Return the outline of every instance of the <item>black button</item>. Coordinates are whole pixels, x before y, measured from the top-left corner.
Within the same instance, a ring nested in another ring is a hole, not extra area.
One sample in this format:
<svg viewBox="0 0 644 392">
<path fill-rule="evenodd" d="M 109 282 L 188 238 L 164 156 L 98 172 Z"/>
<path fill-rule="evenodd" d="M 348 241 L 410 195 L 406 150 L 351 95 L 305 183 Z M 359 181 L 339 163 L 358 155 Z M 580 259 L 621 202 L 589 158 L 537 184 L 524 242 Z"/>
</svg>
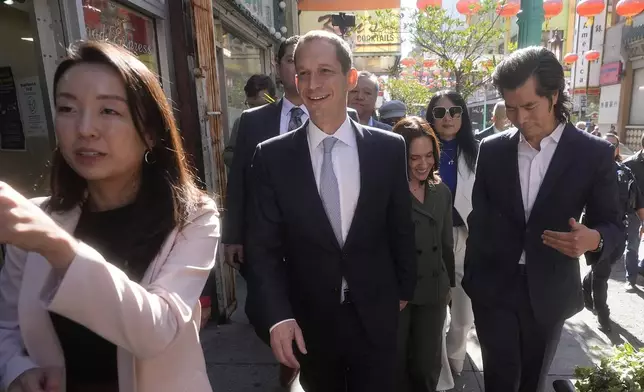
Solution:
<svg viewBox="0 0 644 392">
<path fill-rule="evenodd" d="M 422 254 L 422 250 L 420 249 L 418 249 L 416 250 L 418 255 L 421 255 Z"/>
<path fill-rule="evenodd" d="M 334 288 L 334 292 L 337 293 L 339 293 L 340 290 L 338 288 Z"/>
<path fill-rule="evenodd" d="M 435 252 L 439 249 L 438 248 L 437 246 L 433 246 L 432 250 Z"/>
</svg>

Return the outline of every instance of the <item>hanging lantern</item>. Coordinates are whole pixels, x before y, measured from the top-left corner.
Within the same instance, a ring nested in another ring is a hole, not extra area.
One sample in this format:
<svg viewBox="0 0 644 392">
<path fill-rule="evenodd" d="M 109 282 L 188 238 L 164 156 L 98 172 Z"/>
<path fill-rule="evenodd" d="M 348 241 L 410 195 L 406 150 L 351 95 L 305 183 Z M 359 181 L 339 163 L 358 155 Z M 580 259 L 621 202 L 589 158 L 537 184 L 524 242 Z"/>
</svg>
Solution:
<svg viewBox="0 0 644 392">
<path fill-rule="evenodd" d="M 412 74 L 415 78 L 416 77 L 418 76 L 418 72 L 417 71 L 413 71 Z"/>
<path fill-rule="evenodd" d="M 437 69 L 433 71 L 433 75 L 436 76 L 440 76 L 440 70 Z"/>
<path fill-rule="evenodd" d="M 466 16 L 468 25 L 470 22 L 471 16 L 479 12 L 481 8 L 481 4 L 480 4 L 479 0 L 459 0 L 456 4 L 457 11 L 461 14 Z"/>
<path fill-rule="evenodd" d="M 625 26 L 632 26 L 633 22 L 632 18 L 637 15 L 644 11 L 644 0 L 620 0 L 616 5 L 615 9 L 617 14 L 626 18 Z"/>
<path fill-rule="evenodd" d="M 428 81 L 429 82 L 431 83 L 434 82 L 434 78 L 429 78 Z"/>
<path fill-rule="evenodd" d="M 584 55 L 585 58 L 590 62 L 597 61 L 600 57 L 600 52 L 596 50 L 588 50 Z"/>
<path fill-rule="evenodd" d="M 417 0 L 416 4 L 418 9 L 423 10 L 429 7 L 433 7 L 440 8 L 442 7 L 442 0 Z"/>
<path fill-rule="evenodd" d="M 577 14 L 583 17 L 587 17 L 588 19 L 584 27 L 592 26 L 594 19 L 594 17 L 604 11 L 605 7 L 605 4 L 603 0 L 580 0 L 576 7 Z"/>
<path fill-rule="evenodd" d="M 568 65 L 575 63 L 578 59 L 579 58 L 577 54 L 573 53 L 569 53 L 564 56 L 563 60 L 565 64 L 570 64 Z"/>
<path fill-rule="evenodd" d="M 506 18 L 510 18 L 516 16 L 520 11 L 521 5 L 519 0 L 499 0 L 497 4 L 496 11 L 497 15 Z"/>
<path fill-rule="evenodd" d="M 548 25 L 551 18 L 555 17 L 561 13 L 563 9 L 563 0 L 544 0 L 543 3 L 544 16 L 546 25 L 545 24 L 545 29 L 548 30 Z"/>
<path fill-rule="evenodd" d="M 425 70 L 424 72 L 423 70 L 422 76 L 425 77 L 429 76 L 430 75 L 429 71 Z"/>
<path fill-rule="evenodd" d="M 399 62 L 406 67 L 410 67 L 416 64 L 416 62 L 413 58 L 407 57 L 409 58 L 405 58 Z"/>
<path fill-rule="evenodd" d="M 436 61 L 432 59 L 425 59 L 423 62 L 423 66 L 427 68 L 429 68 L 433 67 L 436 63 Z"/>
</svg>

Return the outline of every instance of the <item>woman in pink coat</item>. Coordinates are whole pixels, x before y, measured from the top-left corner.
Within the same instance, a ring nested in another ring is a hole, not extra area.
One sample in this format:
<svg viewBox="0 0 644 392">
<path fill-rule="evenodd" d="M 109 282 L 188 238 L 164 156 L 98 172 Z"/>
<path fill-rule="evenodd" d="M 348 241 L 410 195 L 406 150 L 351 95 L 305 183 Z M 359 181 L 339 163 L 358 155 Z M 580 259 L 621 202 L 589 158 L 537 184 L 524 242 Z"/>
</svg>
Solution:
<svg viewBox="0 0 644 392">
<path fill-rule="evenodd" d="M 57 69 L 54 80 L 55 128 L 58 146 L 54 153 L 51 177 L 51 197 L 29 201 L 9 185 L 0 182 L 0 243 L 7 244 L 5 264 L 0 274 L 0 387 L 12 392 L 149 392 L 211 392 L 198 334 L 200 315 L 199 296 L 214 261 L 219 238 L 219 218 L 215 204 L 198 189 L 186 159 L 172 112 L 156 76 L 130 53 L 109 43 L 81 43 Z"/>
</svg>

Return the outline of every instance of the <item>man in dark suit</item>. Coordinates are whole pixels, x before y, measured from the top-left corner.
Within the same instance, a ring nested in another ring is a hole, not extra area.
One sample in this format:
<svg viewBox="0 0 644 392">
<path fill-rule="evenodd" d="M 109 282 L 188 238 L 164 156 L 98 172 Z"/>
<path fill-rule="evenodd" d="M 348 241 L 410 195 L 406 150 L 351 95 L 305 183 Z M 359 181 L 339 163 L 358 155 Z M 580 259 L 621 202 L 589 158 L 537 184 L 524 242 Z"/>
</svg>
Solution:
<svg viewBox="0 0 644 392">
<path fill-rule="evenodd" d="M 312 31 L 301 37 L 295 51 L 298 88 L 312 118 L 302 128 L 260 144 L 256 150 L 253 162 L 253 193 L 256 211 L 250 225 L 247 256 L 249 283 L 260 293 L 263 327 L 270 332 L 272 351 L 281 363 L 291 367 L 301 367 L 300 381 L 307 392 L 331 392 L 346 391 L 393 392 L 398 314 L 413 296 L 416 280 L 416 255 L 410 196 L 407 184 L 405 142 L 399 135 L 363 126 L 349 119 L 346 113 L 347 94 L 356 84 L 357 72 L 352 66 L 351 53 L 347 43 L 335 34 L 322 31 Z"/>
<path fill-rule="evenodd" d="M 480 141 L 487 137 L 497 133 L 503 132 L 507 127 L 508 119 L 506 113 L 505 103 L 502 101 L 495 103 L 492 116 L 493 125 L 487 128 L 480 132 L 476 133 L 475 138 Z"/>
<path fill-rule="evenodd" d="M 484 139 L 480 146 L 473 196 L 473 210 L 468 219 L 470 229 L 462 285 L 472 300 L 476 327 L 483 354 L 485 389 L 490 391 L 529 392 L 541 391 L 557 346 L 564 321 L 584 308 L 578 258 L 585 253 L 588 262 L 595 262 L 615 249 L 620 235 L 621 220 L 618 209 L 618 189 L 611 145 L 577 129 L 569 121 L 569 99 L 566 94 L 563 68 L 553 53 L 542 47 L 531 47 L 514 52 L 497 67 L 493 76 L 495 85 L 505 100 L 508 117 L 516 128 Z M 577 223 L 584 208 L 586 225 Z"/>
<path fill-rule="evenodd" d="M 357 111 L 361 124 L 389 131 L 392 131 L 392 126 L 374 119 L 375 109 L 379 90 L 377 78 L 371 73 L 367 71 L 360 71 L 358 74 L 358 81 L 355 88 L 349 92 L 348 101 L 349 107 Z"/>
</svg>

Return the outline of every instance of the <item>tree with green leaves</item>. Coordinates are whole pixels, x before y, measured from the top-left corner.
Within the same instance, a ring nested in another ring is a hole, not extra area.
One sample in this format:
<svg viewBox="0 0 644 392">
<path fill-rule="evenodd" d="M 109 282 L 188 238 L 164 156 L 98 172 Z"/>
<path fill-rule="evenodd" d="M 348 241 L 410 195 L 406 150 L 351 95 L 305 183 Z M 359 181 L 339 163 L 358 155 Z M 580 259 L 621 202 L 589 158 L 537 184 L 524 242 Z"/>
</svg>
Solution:
<svg viewBox="0 0 644 392">
<path fill-rule="evenodd" d="M 402 23 L 399 15 L 391 10 L 380 10 L 369 22 L 378 25 L 380 31 L 399 31 L 402 35 L 402 39 L 409 41 L 415 46 L 417 52 L 423 52 L 436 61 L 436 67 L 444 72 L 448 72 L 456 90 L 466 97 L 484 85 L 490 82 L 491 74 L 499 59 L 495 54 L 499 45 L 503 42 L 503 20 L 495 11 L 498 3 L 492 0 L 485 0 L 480 3 L 471 3 L 472 16 L 466 20 L 451 16 L 446 9 L 435 7 L 428 7 L 422 10 L 406 11 L 412 13 L 407 21 Z M 416 71 L 423 66 L 423 58 L 415 64 Z"/>
<path fill-rule="evenodd" d="M 400 100 L 406 105 L 410 114 L 415 114 L 420 111 L 418 109 L 421 107 L 427 105 L 432 95 L 432 93 L 428 87 L 414 78 L 389 78 L 386 84 L 386 90 L 389 94 L 392 100 Z"/>
</svg>

